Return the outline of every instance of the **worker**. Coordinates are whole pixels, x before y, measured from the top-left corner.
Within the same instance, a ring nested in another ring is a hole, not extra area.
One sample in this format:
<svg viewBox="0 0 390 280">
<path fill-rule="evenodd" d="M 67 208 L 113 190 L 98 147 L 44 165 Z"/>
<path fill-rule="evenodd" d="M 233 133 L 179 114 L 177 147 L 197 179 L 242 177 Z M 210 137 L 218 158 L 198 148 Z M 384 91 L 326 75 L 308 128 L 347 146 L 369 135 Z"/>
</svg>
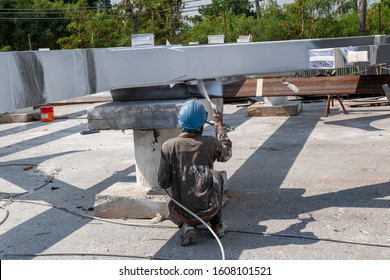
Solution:
<svg viewBox="0 0 390 280">
<path fill-rule="evenodd" d="M 184 103 L 179 113 L 178 120 L 182 132 L 178 137 L 167 140 L 162 146 L 161 159 L 158 176 L 159 187 L 166 189 L 170 188 L 173 199 L 180 203 L 198 216 L 205 222 L 209 222 L 213 230 L 220 239 L 225 234 L 227 227 L 222 218 L 223 190 L 223 179 L 220 173 L 212 168 L 215 161 L 224 162 L 228 161 L 232 155 L 232 143 L 225 132 L 223 127 L 221 114 L 214 113 L 213 118 L 216 128 L 216 137 L 202 135 L 204 125 L 208 115 L 202 103 L 194 98 Z M 171 220 L 180 227 L 181 246 L 186 246 L 195 242 L 196 238 L 195 228 L 202 223 L 192 215 L 171 200 L 168 205 Z"/>
</svg>

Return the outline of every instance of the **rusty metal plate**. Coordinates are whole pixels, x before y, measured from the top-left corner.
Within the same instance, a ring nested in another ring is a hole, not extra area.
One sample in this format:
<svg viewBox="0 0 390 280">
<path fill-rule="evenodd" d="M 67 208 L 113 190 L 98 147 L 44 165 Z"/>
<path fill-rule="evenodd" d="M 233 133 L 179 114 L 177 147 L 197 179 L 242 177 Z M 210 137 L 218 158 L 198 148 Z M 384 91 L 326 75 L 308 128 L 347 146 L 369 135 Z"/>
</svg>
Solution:
<svg viewBox="0 0 390 280">
<path fill-rule="evenodd" d="M 331 95 L 353 94 L 370 95 L 384 95 L 382 85 L 390 82 L 390 75 L 367 75 L 363 76 L 325 76 L 305 78 L 289 78 L 285 79 L 279 78 L 267 78 L 263 79 L 262 92 L 261 96 L 303 96 L 318 95 L 322 96 Z M 223 98 L 238 98 L 255 97 L 257 89 L 257 79 L 247 79 L 223 85 Z M 282 82 L 285 81 L 299 88 L 299 92 L 297 94 Z"/>
</svg>

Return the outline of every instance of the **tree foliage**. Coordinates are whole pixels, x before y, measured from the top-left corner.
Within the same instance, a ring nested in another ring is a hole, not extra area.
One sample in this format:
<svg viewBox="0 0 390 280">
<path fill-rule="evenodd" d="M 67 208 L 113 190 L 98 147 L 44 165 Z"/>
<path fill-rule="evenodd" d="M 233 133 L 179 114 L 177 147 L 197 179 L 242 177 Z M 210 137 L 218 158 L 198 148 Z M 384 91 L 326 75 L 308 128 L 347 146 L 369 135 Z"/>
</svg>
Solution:
<svg viewBox="0 0 390 280">
<path fill-rule="evenodd" d="M 224 13 L 228 13 L 235 16 L 239 16 L 243 15 L 248 16 L 254 16 L 255 14 L 253 9 L 253 5 L 247 0 L 236 1 L 234 0 L 212 0 L 211 4 L 203 6 L 199 8 L 199 14 L 203 17 L 220 16 Z"/>
<path fill-rule="evenodd" d="M 240 35 L 252 35 L 254 41 L 287 40 L 305 38 L 318 38 L 354 36 L 359 34 L 358 9 L 356 0 L 296 0 L 289 4 L 279 5 L 277 0 L 259 1 L 260 7 L 256 10 L 252 0 L 212 0 L 210 4 L 199 7 L 199 13 L 194 16 L 183 15 L 183 0 L 123 0 L 112 6 L 109 0 L 0 0 L 0 51 L 25 50 L 43 48 L 58 49 L 127 46 L 131 44 L 131 33 L 154 33 L 156 45 L 165 44 L 167 40 L 175 44 L 185 44 L 196 41 L 207 44 L 207 35 L 225 34 L 225 42 L 235 42 Z M 367 12 L 367 34 L 390 34 L 390 0 L 382 0 L 369 6 Z"/>
<path fill-rule="evenodd" d="M 113 45 L 119 46 L 126 45 L 122 41 L 121 34 L 125 33 L 128 29 L 126 24 L 119 10 L 109 8 L 107 1 L 95 1 L 95 3 L 90 3 L 91 1 L 79 1 L 72 6 L 73 8 L 68 10 L 67 17 L 71 19 L 69 24 L 67 25 L 68 35 L 60 38 L 57 41 L 60 46 L 67 49 L 74 48 L 113 47 Z"/>
</svg>

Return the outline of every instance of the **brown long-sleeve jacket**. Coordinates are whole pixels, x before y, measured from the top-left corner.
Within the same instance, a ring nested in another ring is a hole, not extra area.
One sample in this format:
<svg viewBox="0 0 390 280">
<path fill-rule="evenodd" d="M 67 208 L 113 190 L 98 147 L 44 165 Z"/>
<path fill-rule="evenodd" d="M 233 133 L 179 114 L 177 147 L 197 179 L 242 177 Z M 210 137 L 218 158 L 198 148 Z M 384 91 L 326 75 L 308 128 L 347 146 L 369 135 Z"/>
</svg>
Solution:
<svg viewBox="0 0 390 280">
<path fill-rule="evenodd" d="M 161 159 L 158 177 L 159 186 L 165 189 L 171 188 L 173 198 L 206 221 L 210 221 L 218 212 L 222 206 L 222 196 L 221 189 L 214 183 L 213 174 L 213 165 L 215 161 L 225 162 L 231 158 L 232 154 L 232 143 L 223 129 L 218 131 L 218 138 L 211 136 L 204 136 L 199 134 L 187 133 L 183 133 L 177 137 L 169 140 L 163 144 L 161 152 Z M 172 220 L 179 224 L 185 222 L 193 225 L 200 224 L 197 220 L 181 208 L 171 201 L 169 204 L 170 215 Z"/>
</svg>

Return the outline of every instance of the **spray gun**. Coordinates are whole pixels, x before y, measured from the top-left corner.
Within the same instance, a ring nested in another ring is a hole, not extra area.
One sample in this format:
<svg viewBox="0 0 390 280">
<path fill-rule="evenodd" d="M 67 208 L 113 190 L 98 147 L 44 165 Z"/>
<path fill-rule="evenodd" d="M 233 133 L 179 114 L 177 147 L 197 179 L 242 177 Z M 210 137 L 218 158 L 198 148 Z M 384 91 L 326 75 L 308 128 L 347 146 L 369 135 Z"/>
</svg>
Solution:
<svg viewBox="0 0 390 280">
<path fill-rule="evenodd" d="M 203 80 L 198 80 L 197 83 L 198 88 L 203 97 L 208 101 L 215 115 L 220 115 L 222 121 L 222 112 L 218 112 L 218 109 L 215 103 L 212 102 L 209 96 L 205 86 Z M 234 130 L 234 128 L 227 125 L 228 124 L 223 123 L 223 125 L 224 129 L 230 131 Z M 205 122 L 211 125 L 215 125 L 209 122 Z"/>
<path fill-rule="evenodd" d="M 217 108 L 216 104 L 213 103 L 210 98 L 205 87 L 203 80 L 198 80 L 198 84 L 197 85 L 200 92 L 205 99 L 209 102 L 212 109 L 214 113 L 214 114 L 218 114 Z"/>
<path fill-rule="evenodd" d="M 209 103 L 213 111 L 214 116 L 215 115 L 219 115 L 218 112 L 216 104 L 212 102 L 209 96 L 205 86 L 203 80 L 198 80 L 198 81 L 197 85 L 199 90 L 202 95 Z M 215 125 L 207 121 L 205 122 L 209 124 L 210 125 Z M 222 118 L 221 119 L 222 121 Z"/>
</svg>

